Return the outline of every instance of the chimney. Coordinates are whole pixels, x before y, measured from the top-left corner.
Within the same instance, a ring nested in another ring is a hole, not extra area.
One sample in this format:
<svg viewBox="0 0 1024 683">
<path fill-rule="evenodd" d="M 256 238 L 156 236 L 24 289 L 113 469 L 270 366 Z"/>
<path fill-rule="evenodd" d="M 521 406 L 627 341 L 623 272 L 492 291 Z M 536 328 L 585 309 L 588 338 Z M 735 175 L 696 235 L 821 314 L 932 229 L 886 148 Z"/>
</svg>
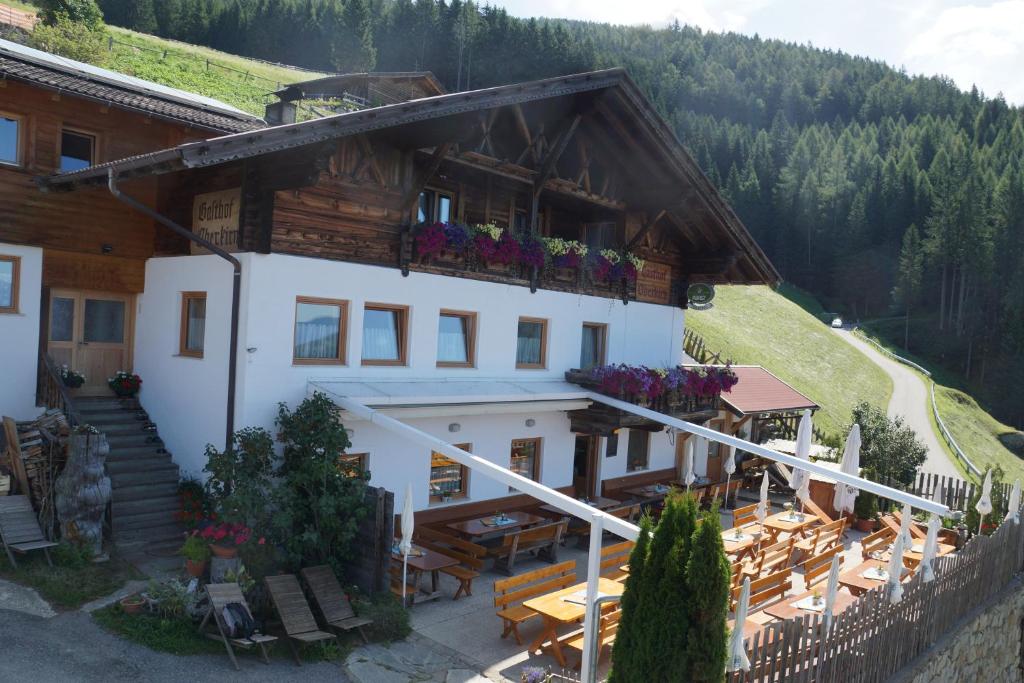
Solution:
<svg viewBox="0 0 1024 683">
<path fill-rule="evenodd" d="M 266 105 L 265 111 L 265 120 L 270 126 L 294 123 L 296 122 L 297 107 L 293 102 L 279 101 Z"/>
</svg>

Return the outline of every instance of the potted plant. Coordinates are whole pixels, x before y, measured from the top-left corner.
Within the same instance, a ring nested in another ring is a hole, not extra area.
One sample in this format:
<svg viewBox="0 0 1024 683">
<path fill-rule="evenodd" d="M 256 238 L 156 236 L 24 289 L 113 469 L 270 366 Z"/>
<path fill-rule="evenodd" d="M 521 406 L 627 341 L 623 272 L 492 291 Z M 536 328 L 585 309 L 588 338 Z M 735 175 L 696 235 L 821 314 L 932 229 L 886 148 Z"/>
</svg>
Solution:
<svg viewBox="0 0 1024 683">
<path fill-rule="evenodd" d="M 85 383 L 86 379 L 85 375 L 69 368 L 66 364 L 61 366 L 60 371 L 60 376 L 63 384 L 70 389 L 78 389 Z"/>
<path fill-rule="evenodd" d="M 108 379 L 108 385 L 118 397 L 130 397 L 135 395 L 141 387 L 142 381 L 139 375 L 130 373 L 122 370 L 117 372 L 114 376 Z"/>
<path fill-rule="evenodd" d="M 120 600 L 120 606 L 125 614 L 133 615 L 141 612 L 146 604 L 146 600 L 136 593 Z"/>
<path fill-rule="evenodd" d="M 230 559 L 238 556 L 238 547 L 249 541 L 252 534 L 251 530 L 243 524 L 227 522 L 215 523 L 208 520 L 200 525 L 199 536 L 210 543 L 210 549 L 214 556 L 223 559 Z"/>
<path fill-rule="evenodd" d="M 200 577 L 204 574 L 207 562 L 210 557 L 211 551 L 209 542 L 194 531 L 186 537 L 186 539 L 179 552 L 185 559 L 186 572 L 193 577 Z"/>
<path fill-rule="evenodd" d="M 856 518 L 854 525 L 858 531 L 870 533 L 874 531 L 877 523 L 878 503 L 876 494 L 861 490 L 855 500 L 854 507 L 854 514 Z"/>
</svg>

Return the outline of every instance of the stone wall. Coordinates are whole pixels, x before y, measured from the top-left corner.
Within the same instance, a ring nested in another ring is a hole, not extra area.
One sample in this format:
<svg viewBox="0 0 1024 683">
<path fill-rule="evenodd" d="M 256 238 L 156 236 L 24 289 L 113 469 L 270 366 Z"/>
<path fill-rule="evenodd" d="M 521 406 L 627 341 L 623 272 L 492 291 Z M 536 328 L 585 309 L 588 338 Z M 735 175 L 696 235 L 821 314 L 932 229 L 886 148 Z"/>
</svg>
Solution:
<svg viewBox="0 0 1024 683">
<path fill-rule="evenodd" d="M 893 679 L 899 683 L 1019 683 L 1024 680 L 1021 651 L 1022 623 L 1024 616 L 1024 585 L 1019 579 L 1014 581 L 985 605 L 980 606 L 964 618 L 954 630 Z"/>
</svg>

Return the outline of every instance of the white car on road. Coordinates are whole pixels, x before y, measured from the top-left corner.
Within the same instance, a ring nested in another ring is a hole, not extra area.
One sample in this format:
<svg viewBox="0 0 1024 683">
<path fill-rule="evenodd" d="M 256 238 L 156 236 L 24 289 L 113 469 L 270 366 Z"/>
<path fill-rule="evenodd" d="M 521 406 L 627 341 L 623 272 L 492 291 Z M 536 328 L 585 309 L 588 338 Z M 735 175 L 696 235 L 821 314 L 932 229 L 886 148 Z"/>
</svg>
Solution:
<svg viewBox="0 0 1024 683">
<path fill-rule="evenodd" d="M 841 329 L 843 326 L 843 322 L 841 318 L 835 317 L 831 323 L 831 328 Z"/>
</svg>

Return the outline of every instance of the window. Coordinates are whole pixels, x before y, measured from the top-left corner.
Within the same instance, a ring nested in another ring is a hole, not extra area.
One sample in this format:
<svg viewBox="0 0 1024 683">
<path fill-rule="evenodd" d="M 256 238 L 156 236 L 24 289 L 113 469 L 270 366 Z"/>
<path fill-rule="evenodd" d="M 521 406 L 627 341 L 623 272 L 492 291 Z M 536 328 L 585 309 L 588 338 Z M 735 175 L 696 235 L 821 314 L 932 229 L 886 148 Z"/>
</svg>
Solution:
<svg viewBox="0 0 1024 683">
<path fill-rule="evenodd" d="M 445 502 L 451 499 L 468 497 L 468 468 L 440 453 L 432 452 L 431 456 L 430 489 L 430 502 Z M 471 452 L 472 444 L 454 444 L 458 448 Z"/>
<path fill-rule="evenodd" d="M 647 469 L 649 465 L 649 447 L 650 433 L 642 430 L 630 430 L 629 434 L 627 456 L 627 471 L 634 471 Z"/>
<path fill-rule="evenodd" d="M 338 459 L 338 466 L 342 473 L 350 477 L 359 477 L 365 475 L 368 471 L 368 453 L 342 453 Z"/>
<path fill-rule="evenodd" d="M 622 243 L 618 235 L 618 227 L 616 223 L 612 222 L 603 222 L 586 224 L 584 229 L 585 241 L 591 253 L 596 253 L 603 249 L 613 249 L 620 248 Z"/>
<path fill-rule="evenodd" d="M 179 355 L 188 356 L 199 358 L 203 358 L 206 311 L 206 292 L 182 292 L 181 317 L 179 348 Z"/>
<path fill-rule="evenodd" d="M 473 367 L 475 363 L 475 349 L 476 317 L 475 313 L 441 310 L 439 318 L 437 362 L 437 367 Z"/>
<path fill-rule="evenodd" d="M 541 319 L 524 317 L 519 319 L 516 358 L 516 367 L 522 369 L 543 369 L 546 365 L 547 320 Z"/>
<path fill-rule="evenodd" d="M 20 132 L 22 123 L 21 119 L 10 115 L 0 114 L 0 163 L 15 165 L 20 165 L 21 161 L 21 144 Z"/>
<path fill-rule="evenodd" d="M 417 222 L 449 222 L 453 220 L 454 195 L 448 192 L 438 190 L 428 189 L 420 193 L 417 217 Z"/>
<path fill-rule="evenodd" d="M 337 300 L 306 297 L 297 297 L 293 349 L 293 364 L 345 364 L 345 355 L 348 302 Z"/>
<path fill-rule="evenodd" d="M 12 314 L 18 312 L 19 302 L 19 289 L 20 257 L 0 255 L 0 315 L 5 313 Z"/>
<path fill-rule="evenodd" d="M 64 172 L 80 170 L 89 167 L 94 163 L 95 147 L 95 136 L 68 130 L 63 130 L 61 137 L 60 162 L 60 171 Z"/>
<path fill-rule="evenodd" d="M 512 441 L 510 470 L 535 481 L 539 481 L 540 466 L 540 452 L 541 438 L 521 439 Z"/>
<path fill-rule="evenodd" d="M 582 341 L 581 346 L 580 369 L 588 369 L 605 364 L 605 350 L 607 326 L 603 324 L 589 323 L 584 323 L 582 329 Z"/>
<path fill-rule="evenodd" d="M 405 365 L 407 354 L 408 307 L 378 304 L 366 304 L 364 311 L 362 361 L 363 365 Z"/>
</svg>

